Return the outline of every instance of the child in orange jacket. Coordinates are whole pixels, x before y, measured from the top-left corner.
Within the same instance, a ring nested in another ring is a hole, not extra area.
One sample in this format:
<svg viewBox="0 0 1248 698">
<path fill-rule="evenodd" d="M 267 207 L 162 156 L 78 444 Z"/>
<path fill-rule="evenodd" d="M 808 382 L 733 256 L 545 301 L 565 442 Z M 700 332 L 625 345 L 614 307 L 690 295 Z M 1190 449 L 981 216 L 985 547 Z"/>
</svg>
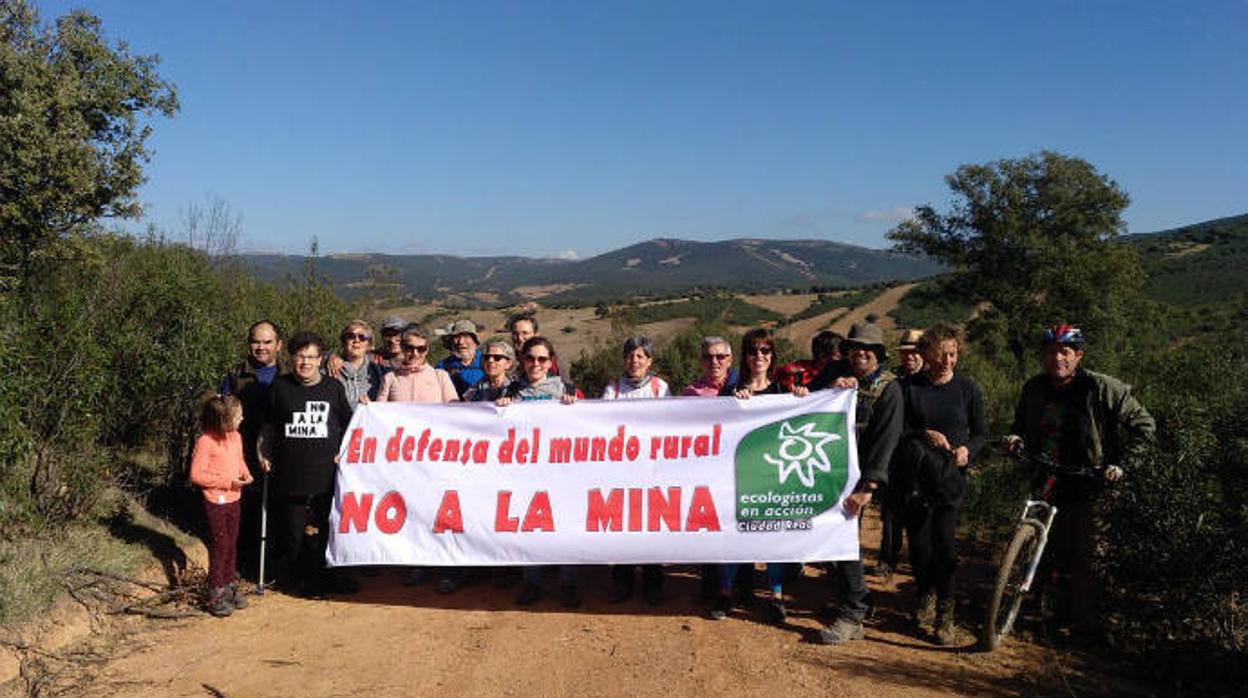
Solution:
<svg viewBox="0 0 1248 698">
<path fill-rule="evenodd" d="M 242 420 L 242 405 L 234 396 L 215 395 L 205 400 L 201 406 L 199 421 L 202 434 L 196 442 L 191 462 L 190 477 L 192 483 L 201 488 L 209 533 L 208 612 L 222 618 L 247 605 L 234 583 L 242 488 L 254 480 L 244 461 L 241 435 L 239 430 Z"/>
</svg>

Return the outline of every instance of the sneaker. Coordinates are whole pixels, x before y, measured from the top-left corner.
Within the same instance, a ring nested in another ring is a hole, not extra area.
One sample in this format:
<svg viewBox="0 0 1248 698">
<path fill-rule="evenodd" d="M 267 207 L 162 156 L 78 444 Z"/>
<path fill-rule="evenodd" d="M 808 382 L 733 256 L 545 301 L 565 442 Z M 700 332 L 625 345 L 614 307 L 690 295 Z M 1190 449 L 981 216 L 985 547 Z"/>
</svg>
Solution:
<svg viewBox="0 0 1248 698">
<path fill-rule="evenodd" d="M 933 628 L 936 618 L 936 594 L 933 592 L 928 592 L 920 596 L 916 607 L 913 614 L 913 620 L 915 624 L 920 630 L 924 630 Z"/>
<path fill-rule="evenodd" d="M 732 600 L 730 596 L 726 596 L 720 595 L 708 610 L 707 615 L 710 620 L 721 620 L 725 619 L 732 608 Z"/>
<path fill-rule="evenodd" d="M 865 633 L 862 623 L 844 618 L 839 618 L 834 623 L 819 630 L 817 640 L 820 644 L 829 645 L 842 645 L 852 641 L 862 639 Z"/>
<path fill-rule="evenodd" d="M 533 604 L 542 597 L 542 590 L 539 586 L 525 582 L 515 600 L 516 604 L 522 606 L 528 606 Z"/>
<path fill-rule="evenodd" d="M 234 610 L 227 588 L 218 588 L 212 590 L 206 606 L 206 611 L 215 617 L 228 617 Z"/>
<path fill-rule="evenodd" d="M 579 608 L 582 603 L 582 598 L 576 585 L 574 584 L 566 584 L 561 587 L 560 594 L 560 602 L 563 607 L 568 608 Z"/>
<path fill-rule="evenodd" d="M 424 584 L 426 580 L 426 574 L 424 568 L 412 567 L 406 569 L 401 572 L 400 579 L 401 583 L 405 586 L 414 587 L 419 586 Z"/>
<path fill-rule="evenodd" d="M 241 591 L 237 583 L 226 588 L 228 593 L 228 600 L 234 609 L 243 609 L 247 608 L 249 604 L 246 598 L 245 592 Z"/>
<path fill-rule="evenodd" d="M 782 598 L 774 598 L 768 603 L 767 616 L 770 623 L 777 625 L 782 625 L 786 623 L 787 619 L 787 609 Z"/>
</svg>

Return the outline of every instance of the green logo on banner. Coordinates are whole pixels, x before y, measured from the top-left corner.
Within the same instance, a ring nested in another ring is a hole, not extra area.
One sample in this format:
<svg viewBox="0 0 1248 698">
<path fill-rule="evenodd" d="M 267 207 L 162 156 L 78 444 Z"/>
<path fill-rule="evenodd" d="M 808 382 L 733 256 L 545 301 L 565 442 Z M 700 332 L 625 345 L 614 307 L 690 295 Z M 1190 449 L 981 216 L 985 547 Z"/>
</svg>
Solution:
<svg viewBox="0 0 1248 698">
<path fill-rule="evenodd" d="M 736 477 L 736 509 L 738 522 L 761 521 L 805 521 L 839 504 L 839 498 L 848 478 L 846 419 L 844 413 L 814 413 L 779 421 L 754 429 L 740 441 L 735 455 Z M 757 530 L 773 530 L 773 527 L 762 527 Z"/>
</svg>

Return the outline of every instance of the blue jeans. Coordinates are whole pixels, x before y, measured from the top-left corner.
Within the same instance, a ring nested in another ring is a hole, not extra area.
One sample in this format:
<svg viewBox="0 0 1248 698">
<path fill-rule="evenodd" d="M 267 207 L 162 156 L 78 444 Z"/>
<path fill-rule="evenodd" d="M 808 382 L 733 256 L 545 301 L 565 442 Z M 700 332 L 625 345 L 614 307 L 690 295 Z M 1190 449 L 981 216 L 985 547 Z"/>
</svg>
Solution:
<svg viewBox="0 0 1248 698">
<path fill-rule="evenodd" d="M 782 594 L 783 581 L 785 574 L 786 563 L 766 563 L 766 573 L 769 586 L 774 594 Z M 730 594 L 738 574 L 739 564 L 723 564 L 719 566 L 720 590 L 722 594 Z"/>
</svg>

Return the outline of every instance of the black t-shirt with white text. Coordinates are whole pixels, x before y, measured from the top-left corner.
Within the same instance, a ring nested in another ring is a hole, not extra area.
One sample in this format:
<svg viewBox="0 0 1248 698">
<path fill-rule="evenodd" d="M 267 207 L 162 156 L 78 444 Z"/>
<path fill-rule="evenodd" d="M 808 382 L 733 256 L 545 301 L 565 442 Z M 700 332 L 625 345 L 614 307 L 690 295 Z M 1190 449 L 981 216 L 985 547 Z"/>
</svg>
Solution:
<svg viewBox="0 0 1248 698">
<path fill-rule="evenodd" d="M 284 375 L 275 379 L 270 390 L 270 401 L 267 422 L 272 426 L 274 438 L 272 453 L 274 490 L 280 496 L 297 496 L 332 493 L 335 485 L 335 459 L 352 412 L 342 384 L 335 380 L 323 378 L 315 385 L 304 385 L 293 375 Z"/>
</svg>

